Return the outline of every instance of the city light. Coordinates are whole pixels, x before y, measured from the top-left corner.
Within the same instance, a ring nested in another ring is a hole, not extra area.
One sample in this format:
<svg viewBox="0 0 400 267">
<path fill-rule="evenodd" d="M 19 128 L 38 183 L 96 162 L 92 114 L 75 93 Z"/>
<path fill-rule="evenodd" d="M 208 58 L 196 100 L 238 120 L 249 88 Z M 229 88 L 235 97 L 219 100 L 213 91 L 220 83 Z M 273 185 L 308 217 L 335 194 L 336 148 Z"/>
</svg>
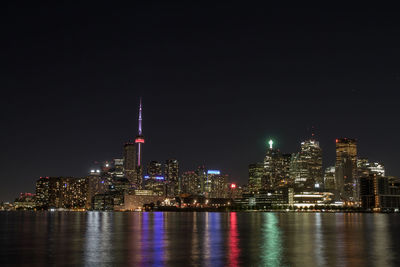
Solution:
<svg viewBox="0 0 400 267">
<path fill-rule="evenodd" d="M 218 170 L 209 170 L 208 169 L 207 174 L 211 174 L 220 175 L 220 171 Z"/>
<path fill-rule="evenodd" d="M 231 185 L 231 189 L 232 189 L 236 188 L 236 184 L 232 183 Z"/>
<path fill-rule="evenodd" d="M 271 150 L 272 148 L 273 150 L 273 143 L 274 143 L 272 139 L 270 139 L 268 143 Z"/>
</svg>

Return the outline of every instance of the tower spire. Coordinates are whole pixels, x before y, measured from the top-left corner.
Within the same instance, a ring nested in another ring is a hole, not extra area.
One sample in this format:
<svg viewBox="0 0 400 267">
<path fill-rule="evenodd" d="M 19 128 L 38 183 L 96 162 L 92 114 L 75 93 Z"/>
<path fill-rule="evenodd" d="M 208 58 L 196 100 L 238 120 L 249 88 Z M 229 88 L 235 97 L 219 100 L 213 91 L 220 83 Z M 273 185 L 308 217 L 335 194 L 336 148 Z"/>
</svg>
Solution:
<svg viewBox="0 0 400 267">
<path fill-rule="evenodd" d="M 142 134 L 142 99 L 140 96 L 139 110 L 138 125 L 139 123 L 138 128 L 138 135 L 141 136 Z"/>
<path fill-rule="evenodd" d="M 138 134 L 135 140 L 135 143 L 137 143 L 137 167 L 141 167 L 142 149 L 142 145 L 145 141 L 145 140 L 142 134 L 142 98 L 140 97 L 139 107 L 138 122 Z"/>
</svg>

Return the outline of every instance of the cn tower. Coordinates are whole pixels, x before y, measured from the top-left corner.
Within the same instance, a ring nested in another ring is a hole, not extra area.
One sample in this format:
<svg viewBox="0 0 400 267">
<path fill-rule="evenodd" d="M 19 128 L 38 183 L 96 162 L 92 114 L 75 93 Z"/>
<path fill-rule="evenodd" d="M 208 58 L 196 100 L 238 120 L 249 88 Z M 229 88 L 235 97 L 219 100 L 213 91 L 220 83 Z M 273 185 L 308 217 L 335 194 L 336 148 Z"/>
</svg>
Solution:
<svg viewBox="0 0 400 267">
<path fill-rule="evenodd" d="M 137 168 L 139 169 L 141 168 L 142 150 L 142 144 L 144 144 L 145 140 L 142 134 L 142 99 L 140 98 L 139 108 L 138 123 L 138 134 L 135 140 L 135 142 L 137 145 Z"/>
</svg>

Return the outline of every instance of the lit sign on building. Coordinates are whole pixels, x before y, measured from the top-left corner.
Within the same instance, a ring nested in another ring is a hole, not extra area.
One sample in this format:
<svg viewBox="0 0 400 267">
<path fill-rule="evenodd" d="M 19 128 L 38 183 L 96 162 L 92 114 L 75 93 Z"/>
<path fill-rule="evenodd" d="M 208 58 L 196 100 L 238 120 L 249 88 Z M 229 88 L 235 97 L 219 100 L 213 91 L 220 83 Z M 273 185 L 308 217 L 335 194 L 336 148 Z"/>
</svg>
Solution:
<svg viewBox="0 0 400 267">
<path fill-rule="evenodd" d="M 143 143 L 146 141 L 142 138 L 136 138 L 135 141 L 135 143 Z"/>
<path fill-rule="evenodd" d="M 208 169 L 207 174 L 213 174 L 220 175 L 220 171 L 218 170 L 209 170 Z"/>
</svg>

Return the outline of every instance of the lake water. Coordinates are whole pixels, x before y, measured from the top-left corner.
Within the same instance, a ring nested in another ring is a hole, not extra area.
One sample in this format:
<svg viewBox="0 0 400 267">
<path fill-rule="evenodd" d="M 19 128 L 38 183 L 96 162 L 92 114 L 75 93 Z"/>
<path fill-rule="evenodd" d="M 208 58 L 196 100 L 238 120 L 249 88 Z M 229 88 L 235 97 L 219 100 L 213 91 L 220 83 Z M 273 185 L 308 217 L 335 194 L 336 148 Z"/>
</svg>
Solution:
<svg viewBox="0 0 400 267">
<path fill-rule="evenodd" d="M 394 214 L 328 213 L 221 212 L 179 212 L 137 212 L 123 213 L 101 212 L 0 212 L 0 265 L 15 265 L 38 266 L 52 265 L 89 266 L 400 266 L 400 215 Z"/>
</svg>

